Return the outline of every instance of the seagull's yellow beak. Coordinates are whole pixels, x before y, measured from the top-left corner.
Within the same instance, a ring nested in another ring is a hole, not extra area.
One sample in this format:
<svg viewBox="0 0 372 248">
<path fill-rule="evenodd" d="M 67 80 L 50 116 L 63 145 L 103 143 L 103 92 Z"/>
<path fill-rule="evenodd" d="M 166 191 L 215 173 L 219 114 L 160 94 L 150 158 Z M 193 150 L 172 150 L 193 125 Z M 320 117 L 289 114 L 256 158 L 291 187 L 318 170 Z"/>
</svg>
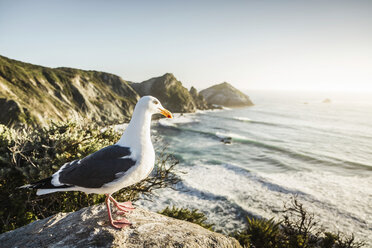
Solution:
<svg viewBox="0 0 372 248">
<path fill-rule="evenodd" d="M 168 118 L 173 118 L 172 113 L 166 109 L 162 108 L 159 108 L 161 114 Z"/>
</svg>

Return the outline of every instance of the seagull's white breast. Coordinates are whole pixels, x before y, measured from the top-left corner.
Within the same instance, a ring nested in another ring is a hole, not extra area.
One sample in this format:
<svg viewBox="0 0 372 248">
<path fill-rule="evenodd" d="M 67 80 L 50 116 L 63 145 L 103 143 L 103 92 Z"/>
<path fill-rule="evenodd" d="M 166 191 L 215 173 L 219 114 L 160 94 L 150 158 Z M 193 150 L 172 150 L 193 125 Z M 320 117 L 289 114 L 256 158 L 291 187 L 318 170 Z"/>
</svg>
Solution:
<svg viewBox="0 0 372 248">
<path fill-rule="evenodd" d="M 103 186 L 104 190 L 111 194 L 121 189 L 135 184 L 148 177 L 154 167 L 155 161 L 155 153 L 151 141 L 141 147 L 143 149 L 133 149 L 131 158 L 137 162 L 132 168 L 125 172 L 116 174 L 118 179 Z"/>
</svg>

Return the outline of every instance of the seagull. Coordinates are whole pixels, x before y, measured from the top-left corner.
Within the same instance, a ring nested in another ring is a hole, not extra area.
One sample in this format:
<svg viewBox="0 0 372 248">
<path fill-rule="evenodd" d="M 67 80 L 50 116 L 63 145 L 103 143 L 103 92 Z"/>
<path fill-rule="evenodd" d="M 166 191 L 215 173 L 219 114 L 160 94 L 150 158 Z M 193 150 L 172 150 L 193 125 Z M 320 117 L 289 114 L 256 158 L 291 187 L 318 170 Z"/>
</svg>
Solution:
<svg viewBox="0 0 372 248">
<path fill-rule="evenodd" d="M 60 191 L 81 191 L 87 193 L 106 194 L 105 204 L 107 208 L 109 220 L 112 226 L 119 229 L 132 224 L 125 218 L 118 220 L 113 220 L 110 207 L 110 200 L 120 211 L 117 213 L 122 214 L 133 210 L 134 208 L 131 202 L 117 202 L 111 195 L 115 192 L 121 189 L 135 184 L 146 178 L 150 174 L 153 169 L 155 161 L 155 154 L 150 135 L 151 118 L 153 114 L 162 114 L 168 118 L 172 118 L 172 114 L 162 106 L 159 100 L 151 96 L 144 96 L 137 102 L 130 122 L 123 134 L 117 143 L 106 147 L 91 154 L 84 158 L 66 163 L 56 172 L 50 177 L 31 184 L 25 185 L 19 188 L 28 188 L 37 189 L 37 195 L 42 195 Z"/>
</svg>

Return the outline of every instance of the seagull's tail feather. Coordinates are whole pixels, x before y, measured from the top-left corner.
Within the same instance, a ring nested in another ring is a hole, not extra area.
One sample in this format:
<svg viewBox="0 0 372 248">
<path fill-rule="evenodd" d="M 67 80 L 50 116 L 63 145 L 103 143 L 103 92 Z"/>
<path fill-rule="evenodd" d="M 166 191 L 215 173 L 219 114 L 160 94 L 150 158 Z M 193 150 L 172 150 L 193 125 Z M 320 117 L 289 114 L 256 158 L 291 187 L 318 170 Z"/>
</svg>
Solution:
<svg viewBox="0 0 372 248">
<path fill-rule="evenodd" d="M 60 191 L 66 191 L 70 190 L 67 188 L 72 188 L 72 186 L 70 185 L 64 185 L 56 186 L 52 184 L 52 177 L 49 177 L 36 182 L 19 187 L 19 189 L 28 188 L 34 189 L 38 189 L 37 194 L 38 195 L 46 194 L 55 192 Z"/>
<path fill-rule="evenodd" d="M 68 188 L 62 188 L 46 189 L 38 189 L 36 193 L 36 195 L 42 195 L 56 192 L 63 191 L 74 191 L 75 189 L 71 186 Z"/>
</svg>

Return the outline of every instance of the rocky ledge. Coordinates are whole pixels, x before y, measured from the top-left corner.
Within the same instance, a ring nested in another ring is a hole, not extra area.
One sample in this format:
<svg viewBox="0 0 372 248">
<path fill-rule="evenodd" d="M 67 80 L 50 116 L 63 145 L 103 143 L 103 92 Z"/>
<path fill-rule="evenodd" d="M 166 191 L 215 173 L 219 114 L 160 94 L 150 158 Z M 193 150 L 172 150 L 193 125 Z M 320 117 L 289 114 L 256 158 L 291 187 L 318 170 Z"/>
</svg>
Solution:
<svg viewBox="0 0 372 248">
<path fill-rule="evenodd" d="M 158 214 L 139 208 L 125 216 L 134 224 L 132 226 L 121 230 L 117 230 L 109 225 L 107 215 L 106 209 L 104 205 L 91 206 L 72 213 L 60 213 L 42 220 L 39 220 L 20 228 L 0 235 L 0 239 L 1 247 L 51 247 L 55 248 L 60 247 L 129 247 L 133 248 L 140 247 L 226 247 L 241 247 L 235 239 L 216 233 L 210 231 L 192 223 L 175 219 Z"/>
</svg>

